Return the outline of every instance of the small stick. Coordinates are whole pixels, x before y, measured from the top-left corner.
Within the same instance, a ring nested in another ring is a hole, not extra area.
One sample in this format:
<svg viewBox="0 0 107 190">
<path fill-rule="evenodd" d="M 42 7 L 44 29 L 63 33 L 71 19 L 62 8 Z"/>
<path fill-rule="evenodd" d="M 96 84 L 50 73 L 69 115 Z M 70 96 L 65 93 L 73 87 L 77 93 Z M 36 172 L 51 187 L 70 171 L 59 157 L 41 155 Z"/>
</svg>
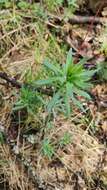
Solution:
<svg viewBox="0 0 107 190">
<path fill-rule="evenodd" d="M 97 24 L 101 24 L 106 22 L 107 24 L 107 18 L 92 16 L 77 16 L 75 15 L 67 21 L 72 24 L 91 24 L 89 23 Z"/>
<path fill-rule="evenodd" d="M 95 16 L 84 16 L 78 15 L 74 15 L 66 21 L 71 24 L 89 24 L 93 23 L 94 24 L 98 24 L 107 23 L 107 18 Z M 65 22 L 63 18 L 64 17 L 60 17 L 55 15 L 49 14 L 49 18 L 52 19 L 54 19 L 60 22 L 63 22 L 61 21 Z"/>
<path fill-rule="evenodd" d="M 68 19 L 67 20 L 67 21 L 63 18 L 63 15 L 62 17 L 60 16 L 55 15 L 51 14 L 46 15 L 48 16 L 48 20 L 47 24 L 48 24 L 50 25 L 51 23 L 50 19 L 51 21 L 52 19 L 60 22 L 65 22 L 63 23 L 68 22 L 68 23 L 73 24 L 92 24 L 90 23 L 96 24 L 100 24 L 107 23 L 107 18 L 103 17 L 95 16 L 86 16 L 76 15 L 72 15 L 72 17 Z M 32 18 L 32 16 L 25 14 L 21 16 L 25 17 L 23 18 Z M 36 18 L 35 15 L 34 18 Z"/>
<path fill-rule="evenodd" d="M 6 81 L 12 85 L 14 87 L 18 88 L 19 89 L 24 85 L 28 86 L 29 89 L 37 91 L 46 95 L 51 96 L 53 95 L 53 90 L 51 88 L 47 89 L 49 88 L 44 89 L 46 88 L 35 87 L 25 84 L 23 84 L 19 82 L 14 78 L 9 77 L 7 74 L 8 73 L 2 72 L 0 72 L 0 78 Z M 5 83 L 0 83 L 1 85 L 5 85 Z"/>
<path fill-rule="evenodd" d="M 12 78 L 8 76 L 5 72 L 0 72 L 0 78 L 1 78 L 9 83 L 11 83 L 11 85 L 17 88 L 21 88 L 22 86 L 20 83 L 15 80 L 15 78 Z"/>
</svg>

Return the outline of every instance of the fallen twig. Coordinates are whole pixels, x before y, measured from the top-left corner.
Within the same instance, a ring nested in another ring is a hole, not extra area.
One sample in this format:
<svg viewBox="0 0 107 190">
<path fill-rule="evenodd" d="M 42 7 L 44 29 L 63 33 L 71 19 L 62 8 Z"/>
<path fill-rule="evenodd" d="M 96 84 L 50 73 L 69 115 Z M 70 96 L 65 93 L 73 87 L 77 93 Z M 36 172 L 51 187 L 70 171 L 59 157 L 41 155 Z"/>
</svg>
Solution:
<svg viewBox="0 0 107 190">
<path fill-rule="evenodd" d="M 15 80 L 17 79 L 13 78 L 12 78 L 8 76 L 5 72 L 0 72 L 0 78 L 1 78 L 6 81 L 8 82 L 6 83 L 9 83 L 13 86 L 17 88 L 21 88 L 22 86 L 22 84 Z"/>
<path fill-rule="evenodd" d="M 68 22 L 72 24 L 85 24 L 89 23 L 89 24 L 91 23 L 96 24 L 100 24 L 107 23 L 107 18 L 96 16 L 85 16 L 77 15 L 73 15 L 72 17 L 67 19 L 67 23 Z M 51 14 L 48 14 L 47 17 L 48 17 L 48 21 L 46 21 L 46 24 L 52 25 L 54 24 L 50 22 L 53 20 L 54 18 L 54 20 L 60 22 L 64 22 L 65 24 L 66 20 L 62 15 L 62 17 L 60 16 L 55 15 Z M 25 18 L 32 18 L 32 17 L 31 15 L 23 14 L 22 16 Z M 33 18 L 37 19 L 38 18 L 34 16 Z"/>
<path fill-rule="evenodd" d="M 90 23 L 97 24 L 101 24 L 106 22 L 107 24 L 107 18 L 92 16 L 81 16 L 77 15 L 79 16 L 74 15 L 73 17 L 68 20 L 69 23 L 74 24 L 85 24 L 89 23 L 90 25 Z"/>
<path fill-rule="evenodd" d="M 69 22 L 71 24 L 88 24 L 86 23 L 90 24 L 91 23 L 96 24 L 100 24 L 107 23 L 107 18 L 94 16 L 84 16 L 78 15 L 74 15 L 70 18 L 68 18 L 67 22 Z M 64 21 L 65 22 L 64 18 L 62 17 L 61 17 L 54 15 L 50 14 L 49 17 L 50 21 L 51 19 L 55 19 L 55 20 L 60 22 Z"/>
<path fill-rule="evenodd" d="M 19 82 L 14 78 L 9 77 L 7 74 L 8 73 L 2 72 L 0 72 L 0 78 L 4 80 L 8 83 L 10 83 L 13 87 L 20 88 L 18 89 L 23 88 L 21 87 L 25 85 L 29 87 L 29 89 L 31 89 L 37 91 L 46 95 L 51 96 L 53 95 L 53 90 L 50 88 L 48 88 L 44 89 L 46 88 L 35 87 L 31 85 L 25 84 L 23 84 Z M 1 85 L 5 85 L 5 83 L 0 83 Z"/>
</svg>

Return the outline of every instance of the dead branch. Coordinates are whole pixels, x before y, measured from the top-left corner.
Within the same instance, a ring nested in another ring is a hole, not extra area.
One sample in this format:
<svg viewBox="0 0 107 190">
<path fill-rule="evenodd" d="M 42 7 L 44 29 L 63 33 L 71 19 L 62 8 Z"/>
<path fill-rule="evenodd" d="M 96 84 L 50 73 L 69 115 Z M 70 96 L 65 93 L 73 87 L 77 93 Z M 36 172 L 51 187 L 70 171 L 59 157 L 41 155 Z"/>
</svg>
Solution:
<svg viewBox="0 0 107 190">
<path fill-rule="evenodd" d="M 17 82 L 15 78 L 12 78 L 8 76 L 5 72 L 0 72 L 0 78 L 4 80 L 8 83 L 9 83 L 14 87 L 19 88 L 23 87 L 22 86 L 18 81 Z"/>
<path fill-rule="evenodd" d="M 53 25 L 53 21 L 52 23 L 50 22 L 54 20 L 60 22 L 58 23 L 63 22 L 65 22 L 63 23 L 67 22 L 71 24 L 92 24 L 90 23 L 95 24 L 100 24 L 107 23 L 107 18 L 103 17 L 95 16 L 88 16 L 74 15 L 66 21 L 63 17 L 51 14 L 46 15 L 48 16 L 48 21 L 46 21 L 46 24 L 49 25 Z M 33 17 L 29 15 L 27 15 L 26 14 L 22 16 L 25 18 L 31 18 Z M 55 27 L 60 27 L 58 26 L 57 26 Z M 34 17 L 33 18 L 37 18 L 35 17 Z"/>
<path fill-rule="evenodd" d="M 92 24 L 90 23 L 95 24 L 100 24 L 107 23 L 107 18 L 94 16 L 84 16 L 78 15 L 74 15 L 66 21 L 71 24 Z M 64 17 L 60 17 L 55 15 L 50 14 L 49 17 L 51 21 L 52 19 L 57 21 L 62 22 L 62 21 L 65 22 L 63 18 Z"/>
<path fill-rule="evenodd" d="M 38 87 L 36 89 L 36 87 L 25 84 L 23 84 L 19 82 L 14 78 L 9 77 L 7 74 L 8 73 L 2 72 L 0 72 L 0 78 L 4 80 L 8 83 L 12 85 L 14 87 L 18 88 L 19 89 L 23 86 L 25 85 L 29 87 L 29 89 L 37 91 L 46 95 L 51 96 L 53 95 L 53 90 L 50 88 L 45 88 L 47 89 Z M 0 85 L 5 85 L 5 83 L 0 83 Z"/>
<path fill-rule="evenodd" d="M 90 23 L 94 24 L 98 24 L 107 23 L 107 18 L 92 16 L 77 16 L 75 15 L 67 21 L 72 24 L 90 24 Z"/>
</svg>

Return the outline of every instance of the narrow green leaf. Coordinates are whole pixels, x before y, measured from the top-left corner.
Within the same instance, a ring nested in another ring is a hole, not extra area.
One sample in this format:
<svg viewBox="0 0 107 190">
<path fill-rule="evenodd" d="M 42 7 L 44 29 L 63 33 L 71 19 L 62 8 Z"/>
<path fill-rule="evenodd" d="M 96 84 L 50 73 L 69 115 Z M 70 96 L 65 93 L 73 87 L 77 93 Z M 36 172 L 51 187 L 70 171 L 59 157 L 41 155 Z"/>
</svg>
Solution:
<svg viewBox="0 0 107 190">
<path fill-rule="evenodd" d="M 51 143 L 49 139 L 44 139 L 42 146 L 42 150 L 43 154 L 49 158 L 50 160 L 54 154 L 54 148 Z"/>
<path fill-rule="evenodd" d="M 70 102 L 70 98 L 69 85 L 66 84 L 66 93 L 64 98 L 65 100 L 66 113 L 67 117 L 69 117 L 71 112 Z"/>
<path fill-rule="evenodd" d="M 91 99 L 90 95 L 86 92 L 75 87 L 74 86 L 73 90 L 77 95 L 82 96 L 90 100 Z"/>
<path fill-rule="evenodd" d="M 91 88 L 92 86 L 92 84 L 88 82 L 83 82 L 85 81 L 79 80 L 80 81 L 75 80 L 74 83 L 75 86 L 80 88 L 83 89 L 87 90 Z"/>
<path fill-rule="evenodd" d="M 68 88 L 67 86 L 68 90 L 69 88 L 69 96 L 71 96 L 71 98 L 74 104 L 79 107 L 83 112 L 84 110 L 84 109 L 81 103 L 79 103 L 81 102 L 77 100 L 74 96 L 73 89 L 73 85 L 69 83 L 67 83 Z"/>
<path fill-rule="evenodd" d="M 67 93 L 70 98 L 71 96 L 71 95 L 73 92 L 73 84 L 68 82 L 67 81 L 66 87 Z"/>
<path fill-rule="evenodd" d="M 51 84 L 57 79 L 55 78 L 49 78 L 47 79 L 43 79 L 35 81 L 34 84 L 38 86 L 50 85 Z"/>
<path fill-rule="evenodd" d="M 27 107 L 27 104 L 23 104 L 25 105 L 21 105 L 13 107 L 13 109 L 11 110 L 15 111 L 20 110 Z"/>
<path fill-rule="evenodd" d="M 48 112 L 50 113 L 51 112 L 53 108 L 56 104 L 58 101 L 60 97 L 60 91 L 59 91 L 55 94 L 54 95 L 52 99 L 51 99 L 47 107 Z"/>
<path fill-rule="evenodd" d="M 38 100 L 40 100 L 40 102 L 43 102 L 41 103 L 45 105 L 46 103 L 42 97 L 43 96 L 41 96 L 37 94 L 36 97 L 37 95 Z"/>
<path fill-rule="evenodd" d="M 34 82 L 34 85 L 40 86 L 51 85 L 53 84 L 53 86 L 55 82 L 64 83 L 66 79 L 62 76 L 63 77 L 58 76 L 58 78 L 56 75 L 56 77 L 45 79 L 38 80 Z"/>
<path fill-rule="evenodd" d="M 66 64 L 68 67 L 70 64 L 74 64 L 73 63 L 72 50 L 72 49 L 71 47 L 67 55 Z"/>
<path fill-rule="evenodd" d="M 14 104 L 17 106 L 18 106 L 22 104 L 23 104 L 22 100 L 20 100 Z"/>
<path fill-rule="evenodd" d="M 81 59 L 80 60 L 77 64 L 82 65 L 84 65 L 88 60 L 89 59 L 85 57 Z"/>
<path fill-rule="evenodd" d="M 80 104 L 80 100 L 79 102 L 73 95 L 72 99 L 74 104 L 80 108 L 78 109 L 81 109 L 84 113 L 85 111 L 81 103 Z"/>
<path fill-rule="evenodd" d="M 76 64 L 74 65 L 69 67 L 68 73 L 70 77 L 71 74 L 71 78 L 73 76 L 77 76 L 81 73 L 83 73 L 84 69 L 83 71 L 83 66 L 81 65 Z"/>
<path fill-rule="evenodd" d="M 72 48 L 71 48 L 68 53 L 67 56 L 66 63 L 63 68 L 63 71 L 65 75 L 66 75 L 70 66 L 73 65 L 73 61 L 72 52 Z"/>
<path fill-rule="evenodd" d="M 5 142 L 4 135 L 1 131 L 0 133 L 0 144 L 3 144 Z"/>
<path fill-rule="evenodd" d="M 86 78 L 86 81 L 88 79 L 89 81 L 89 77 L 91 80 L 91 77 L 98 71 L 96 70 L 85 70 L 84 72 L 79 74 L 79 75 L 77 76 Z"/>
<path fill-rule="evenodd" d="M 45 59 L 44 64 L 48 69 L 52 71 L 56 74 L 61 74 L 62 73 L 60 68 L 57 68 L 59 67 L 48 62 L 48 60 L 46 60 Z"/>
</svg>

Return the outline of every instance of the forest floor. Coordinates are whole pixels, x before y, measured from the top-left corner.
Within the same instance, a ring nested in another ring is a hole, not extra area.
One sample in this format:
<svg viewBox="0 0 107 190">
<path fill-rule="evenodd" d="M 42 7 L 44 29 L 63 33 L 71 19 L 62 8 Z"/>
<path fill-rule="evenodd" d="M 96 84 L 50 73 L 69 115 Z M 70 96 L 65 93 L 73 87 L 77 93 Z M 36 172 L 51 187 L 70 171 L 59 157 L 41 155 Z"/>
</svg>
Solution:
<svg viewBox="0 0 107 190">
<path fill-rule="evenodd" d="M 42 1 L 33 3 L 24 1 L 20 1 L 20 3 L 15 3 L 12 1 L 6 1 L 0 2 L 0 190 L 76 190 L 107 190 L 107 81 L 107 7 L 102 8 L 100 3 L 96 10 L 85 4 L 85 1 L 79 3 L 75 1 L 69 5 L 66 2 L 61 4 L 61 1 L 46 0 L 44 4 Z M 40 107 L 35 114 L 31 114 L 23 109 L 14 109 L 16 103 L 20 95 L 20 84 L 25 84 L 35 80 L 43 64 L 44 60 L 48 57 L 53 63 L 57 62 L 61 64 L 65 62 L 67 53 L 72 47 L 75 63 L 82 58 L 87 57 L 88 60 L 85 66 L 87 69 L 97 68 L 97 64 L 103 67 L 102 71 L 98 76 L 94 76 L 92 80 L 93 88 L 89 91 L 93 98 L 89 101 L 81 98 L 84 106 L 87 110 L 84 114 L 80 109 L 73 105 L 71 114 L 69 118 L 54 111 L 53 117 L 47 120 L 47 112 Z"/>
</svg>

